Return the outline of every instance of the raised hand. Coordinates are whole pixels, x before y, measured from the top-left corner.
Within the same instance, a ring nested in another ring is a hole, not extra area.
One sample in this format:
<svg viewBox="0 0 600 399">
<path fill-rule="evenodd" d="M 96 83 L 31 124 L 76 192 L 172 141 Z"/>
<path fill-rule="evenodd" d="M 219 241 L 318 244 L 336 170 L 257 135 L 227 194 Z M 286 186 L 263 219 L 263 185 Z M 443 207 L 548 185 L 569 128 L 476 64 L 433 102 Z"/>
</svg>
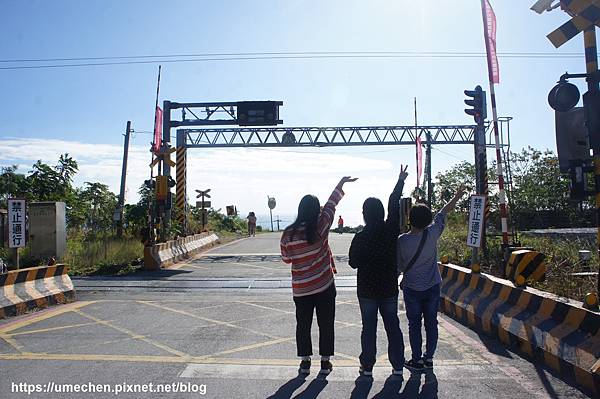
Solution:
<svg viewBox="0 0 600 399">
<path fill-rule="evenodd" d="M 344 183 L 349 182 L 354 182 L 359 179 L 357 178 L 353 178 L 349 176 L 344 176 L 340 181 L 337 186 L 341 188 L 344 184 Z"/>
<path fill-rule="evenodd" d="M 408 175 L 407 171 L 408 167 L 408 165 L 405 166 L 407 167 L 403 167 L 402 163 L 400 166 L 400 171 L 401 169 L 399 176 L 399 180 L 404 181 Z"/>
</svg>

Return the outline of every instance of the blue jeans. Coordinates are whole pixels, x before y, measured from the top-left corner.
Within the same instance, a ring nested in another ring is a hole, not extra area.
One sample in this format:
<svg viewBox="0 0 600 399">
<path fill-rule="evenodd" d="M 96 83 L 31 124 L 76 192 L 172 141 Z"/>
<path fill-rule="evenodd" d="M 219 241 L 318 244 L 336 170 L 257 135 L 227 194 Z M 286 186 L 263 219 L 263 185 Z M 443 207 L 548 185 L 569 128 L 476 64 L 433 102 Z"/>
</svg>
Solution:
<svg viewBox="0 0 600 399">
<path fill-rule="evenodd" d="M 378 311 L 383 320 L 388 340 L 388 358 L 394 369 L 402 370 L 404 362 L 404 345 L 403 338 L 399 323 L 398 314 L 398 297 L 395 296 L 390 298 L 382 299 L 358 298 L 360 307 L 362 322 L 361 342 L 362 350 L 359 358 L 362 365 L 366 367 L 370 368 L 376 363 L 377 316 Z"/>
<path fill-rule="evenodd" d="M 424 323 L 426 335 L 426 349 L 424 357 L 427 359 L 433 358 L 437 345 L 438 338 L 437 315 L 440 299 L 440 285 L 437 284 L 432 287 L 424 291 L 416 291 L 406 287 L 403 290 L 403 294 L 406 312 L 409 324 L 409 339 L 411 347 L 413 360 L 418 360 L 422 358 L 422 347 L 421 320 L 424 319 Z"/>
</svg>

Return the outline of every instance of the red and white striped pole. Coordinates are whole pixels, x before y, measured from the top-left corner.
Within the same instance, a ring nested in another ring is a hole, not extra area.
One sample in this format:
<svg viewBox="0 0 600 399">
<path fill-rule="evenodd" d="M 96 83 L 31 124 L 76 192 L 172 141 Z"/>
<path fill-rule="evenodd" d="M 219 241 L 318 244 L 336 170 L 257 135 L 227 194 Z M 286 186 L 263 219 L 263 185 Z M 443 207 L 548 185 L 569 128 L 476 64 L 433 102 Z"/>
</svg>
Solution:
<svg viewBox="0 0 600 399">
<path fill-rule="evenodd" d="M 499 188 L 499 202 L 502 232 L 502 240 L 503 246 L 508 246 L 508 222 L 506 200 L 506 196 L 504 186 L 504 181 L 500 143 L 497 110 L 495 94 L 495 87 L 494 68 L 493 62 L 497 62 L 493 58 L 496 52 L 495 45 L 495 16 L 492 9 L 487 0 L 481 0 L 482 15 L 483 21 L 483 27 L 486 49 L 491 101 L 493 120 L 493 127 L 494 133 L 497 164 L 497 172 Z M 491 47 L 489 30 L 493 30 L 493 36 L 494 45 Z M 495 64 L 497 74 L 497 70 L 498 66 Z"/>
</svg>

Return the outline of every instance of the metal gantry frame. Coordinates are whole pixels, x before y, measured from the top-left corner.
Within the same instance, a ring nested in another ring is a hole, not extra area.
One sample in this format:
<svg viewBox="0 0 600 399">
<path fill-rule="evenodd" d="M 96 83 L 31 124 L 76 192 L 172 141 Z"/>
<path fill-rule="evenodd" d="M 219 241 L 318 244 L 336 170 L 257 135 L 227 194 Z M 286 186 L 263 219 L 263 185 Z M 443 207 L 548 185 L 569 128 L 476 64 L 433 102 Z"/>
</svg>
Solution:
<svg viewBox="0 0 600 399">
<path fill-rule="evenodd" d="M 485 158 L 476 155 L 485 152 L 485 127 L 476 125 L 433 125 L 431 126 L 375 126 L 341 127 L 253 127 L 182 129 L 177 129 L 177 167 L 182 168 L 182 172 L 177 171 L 177 206 L 181 206 L 179 214 L 182 215 L 182 222 L 185 229 L 186 223 L 187 205 L 183 199 L 187 198 L 185 175 L 186 177 L 187 149 L 196 148 L 257 148 L 272 147 L 332 147 L 381 145 L 415 145 L 417 137 L 422 137 L 422 145 L 460 144 L 475 145 L 474 159 L 478 170 L 484 170 L 479 176 L 487 176 Z"/>
<path fill-rule="evenodd" d="M 404 126 L 400 125 L 388 126 L 377 125 L 367 126 L 322 127 L 276 127 L 272 126 L 238 127 L 211 127 L 215 125 L 235 125 L 238 121 L 237 107 L 240 103 L 233 102 L 213 103 L 178 103 L 164 100 L 163 135 L 163 152 L 169 152 L 171 128 L 178 128 L 176 136 L 176 206 L 179 210 L 178 214 L 185 233 L 187 230 L 187 150 L 191 148 L 229 148 L 244 147 L 248 148 L 275 147 L 328 147 L 390 145 L 416 145 L 416 138 L 422 138 L 421 143 L 426 146 L 435 145 L 465 144 L 474 146 L 474 158 L 478 180 L 487 177 L 487 164 L 485 156 L 486 138 L 486 125 L 456 125 Z M 181 109 L 183 117 L 179 121 L 171 119 L 171 110 Z M 162 228 L 169 228 L 171 209 L 166 209 Z M 164 175 L 171 176 L 170 165 L 164 160 L 162 169 Z M 484 187 L 487 195 L 487 182 L 477 182 L 480 192 Z M 192 126 L 202 126 L 202 128 L 187 128 Z M 221 115 L 226 119 L 215 119 Z M 282 123 L 277 117 L 276 124 Z M 274 102 L 278 107 L 282 102 Z"/>
</svg>

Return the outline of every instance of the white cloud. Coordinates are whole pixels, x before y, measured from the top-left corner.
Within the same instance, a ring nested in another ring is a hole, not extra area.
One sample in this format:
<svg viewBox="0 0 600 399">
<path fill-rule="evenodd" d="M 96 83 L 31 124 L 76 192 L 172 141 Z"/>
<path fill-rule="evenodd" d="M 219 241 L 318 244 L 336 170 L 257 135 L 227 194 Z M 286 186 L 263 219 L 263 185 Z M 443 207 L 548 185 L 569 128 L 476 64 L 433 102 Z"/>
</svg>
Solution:
<svg viewBox="0 0 600 399">
<path fill-rule="evenodd" d="M 253 210 L 259 215 L 268 215 L 267 194 L 277 198 L 277 207 L 273 213 L 287 220 L 294 217 L 299 199 L 307 193 L 316 194 L 323 203 L 341 176 L 350 175 L 359 177 L 359 181 L 346 186 L 347 194 L 338 208 L 338 214 L 342 214 L 348 225 L 362 224 L 361 208 L 363 200 L 369 196 L 377 196 L 385 202 L 398 174 L 390 161 L 339 153 L 325 153 L 313 150 L 240 149 L 192 149 L 188 151 L 188 198 L 195 203 L 195 190 L 211 188 L 213 206 L 221 208 L 234 203 L 242 214 Z M 97 181 L 107 184 L 114 193 L 119 191 L 123 146 L 108 144 L 91 144 L 65 140 L 30 138 L 9 138 L 0 139 L 0 166 L 18 164 L 21 173 L 28 172 L 35 161 L 39 159 L 53 165 L 62 153 L 68 153 L 79 163 L 79 172 L 75 179 L 75 185 L 81 185 L 86 181 Z M 147 146 L 131 145 L 129 154 L 126 198 L 127 202 L 137 202 L 139 186 L 149 177 L 150 154 Z"/>
</svg>

